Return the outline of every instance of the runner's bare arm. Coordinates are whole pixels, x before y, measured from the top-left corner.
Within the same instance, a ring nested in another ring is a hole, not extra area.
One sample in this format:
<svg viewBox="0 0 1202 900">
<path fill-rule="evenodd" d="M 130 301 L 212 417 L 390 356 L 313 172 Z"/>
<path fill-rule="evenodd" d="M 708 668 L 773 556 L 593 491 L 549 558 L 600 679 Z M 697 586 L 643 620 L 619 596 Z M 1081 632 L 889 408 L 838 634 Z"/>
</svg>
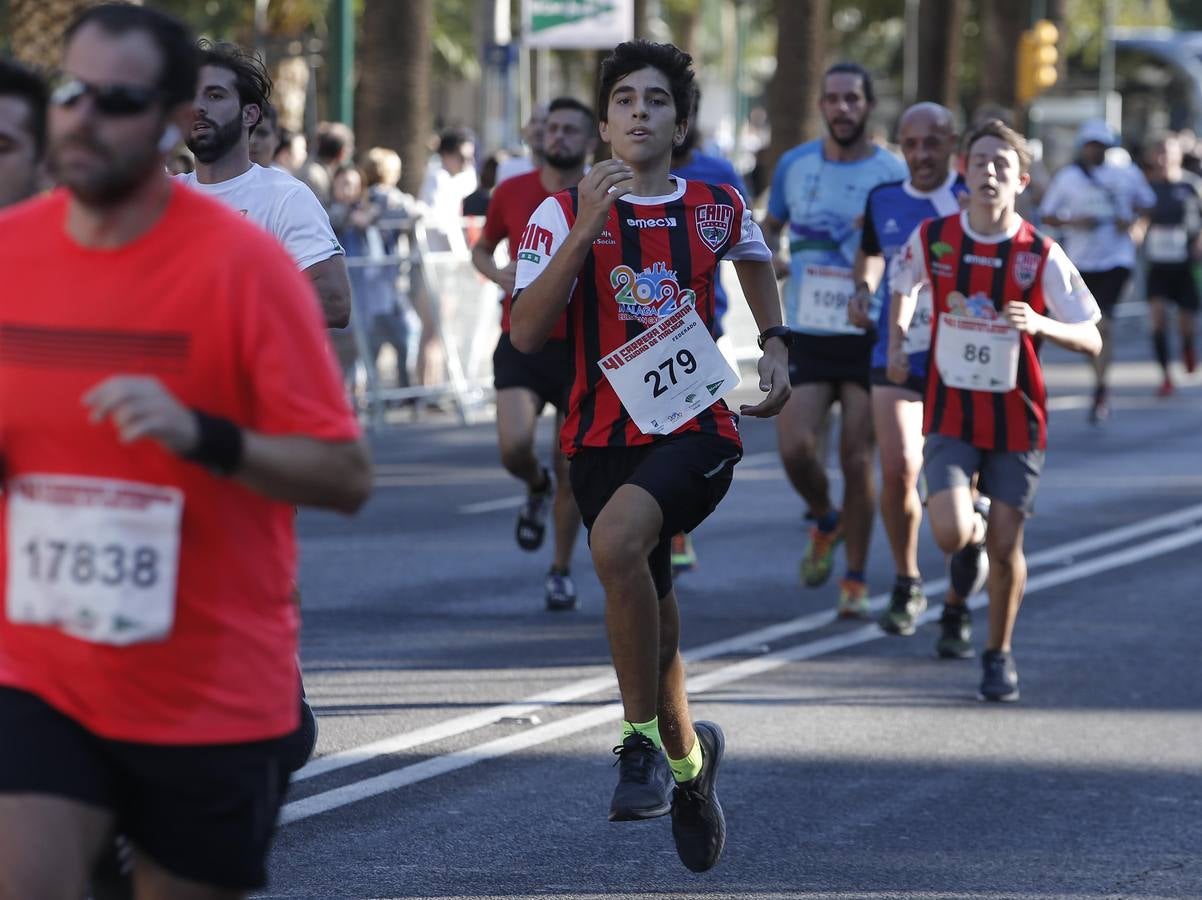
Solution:
<svg viewBox="0 0 1202 900">
<path fill-rule="evenodd" d="M 356 511 L 366 500 L 373 484 L 370 459 L 364 441 L 327 441 L 299 435 L 264 435 L 241 428 L 242 441 L 241 461 L 232 476 L 250 488 L 274 500 L 292 504 L 323 507 L 349 513 Z M 124 444 L 147 438 L 158 442 L 171 452 L 185 458 L 197 449 L 201 435 L 198 418 L 157 379 L 143 376 L 113 376 L 97 384 L 81 398 L 95 424 L 109 420 Z"/>
<path fill-rule="evenodd" d="M 759 224 L 765 242 L 773 256 L 773 265 L 775 276 L 779 279 L 788 277 L 790 273 L 790 265 L 787 255 L 782 255 L 780 248 L 781 233 L 784 227 L 784 223 L 769 213 L 764 218 Z"/>
<path fill-rule="evenodd" d="M 524 353 L 533 353 L 541 349 L 570 300 L 572 286 L 592 247 L 605 225 L 610 210 L 615 200 L 630 192 L 633 181 L 633 171 L 619 159 L 609 159 L 595 165 L 579 184 L 576 220 L 563 243 L 551 257 L 546 267 L 520 294 L 520 299 L 512 308 L 510 337 L 515 348 Z"/>
<path fill-rule="evenodd" d="M 326 326 L 330 328 L 343 328 L 350 324 L 351 304 L 351 289 L 345 259 L 340 253 L 305 269 L 305 273 L 310 279 L 319 298 Z"/>
<path fill-rule="evenodd" d="M 328 441 L 302 436 L 270 436 L 244 430 L 242 463 L 232 477 L 255 491 L 274 500 L 296 505 L 322 507 L 350 514 L 356 512 L 366 501 L 371 493 L 373 477 L 372 466 L 365 440 Z"/>
<path fill-rule="evenodd" d="M 733 264 L 741 286 L 760 333 L 767 329 L 782 324 L 782 310 L 776 278 L 771 262 L 753 260 L 735 260 Z M 740 414 L 756 417 L 769 417 L 778 414 L 788 400 L 791 391 L 788 374 L 788 346 L 780 339 L 769 339 L 765 344 L 758 366 L 759 386 L 768 396 L 758 404 L 751 406 L 740 406 Z"/>
<path fill-rule="evenodd" d="M 856 289 L 848 305 L 848 318 L 850 323 L 861 328 L 869 328 L 874 324 L 868 316 L 872 298 L 885 272 L 885 261 L 883 255 L 867 254 L 862 249 L 857 249 L 853 267 L 853 279 Z"/>
<path fill-rule="evenodd" d="M 1011 301 L 1006 305 L 1005 316 L 1014 327 L 1033 336 L 1042 336 L 1068 350 L 1094 356 L 1100 355 L 1102 348 L 1102 340 L 1101 335 L 1095 323 L 1091 321 L 1074 323 L 1067 323 L 1036 313 L 1027 303 L 1020 301 Z"/>
<path fill-rule="evenodd" d="M 516 271 L 516 260 L 501 268 L 496 265 L 493 255 L 498 243 L 482 235 L 473 247 L 471 252 L 473 265 L 480 273 L 500 287 L 508 294 L 512 294 L 514 287 L 514 279 Z"/>
<path fill-rule="evenodd" d="M 887 366 L 887 377 L 896 384 L 905 383 L 909 373 L 909 360 L 904 348 L 906 338 L 917 303 L 917 289 L 909 292 L 893 292 L 891 298 Z"/>
</svg>

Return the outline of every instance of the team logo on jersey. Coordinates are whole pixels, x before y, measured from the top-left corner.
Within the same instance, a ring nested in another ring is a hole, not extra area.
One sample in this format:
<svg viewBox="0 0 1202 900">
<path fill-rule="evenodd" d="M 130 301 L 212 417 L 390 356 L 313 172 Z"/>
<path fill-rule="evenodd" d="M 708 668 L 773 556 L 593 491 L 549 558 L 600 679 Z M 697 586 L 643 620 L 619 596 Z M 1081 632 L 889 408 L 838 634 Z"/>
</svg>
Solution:
<svg viewBox="0 0 1202 900">
<path fill-rule="evenodd" d="M 887 220 L 884 229 L 884 233 L 895 233 L 900 230 L 897 222 L 893 217 Z"/>
<path fill-rule="evenodd" d="M 999 316 L 992 299 L 980 291 L 967 296 L 958 291 L 951 291 L 947 297 L 947 304 L 950 313 L 956 316 L 991 320 L 996 320 Z"/>
<path fill-rule="evenodd" d="M 930 246 L 931 253 L 938 259 L 940 259 L 945 255 L 952 252 L 954 248 L 949 243 L 942 241 L 938 241 Z"/>
<path fill-rule="evenodd" d="M 610 285 L 616 290 L 615 299 L 618 305 L 618 319 L 624 321 L 637 321 L 647 326 L 655 325 L 659 321 L 677 312 L 681 307 L 695 302 L 695 291 L 680 288 L 675 271 L 668 270 L 662 262 L 658 262 L 638 273 L 628 266 L 622 264 L 610 271 Z"/>
<path fill-rule="evenodd" d="M 1034 283 L 1041 259 L 1040 254 L 1025 251 L 1015 253 L 1014 257 L 1013 272 L 1016 283 L 1024 290 L 1031 287 Z"/>
<path fill-rule="evenodd" d="M 696 228 L 701 239 L 712 251 L 717 252 L 727 240 L 730 234 L 734 216 L 734 207 L 726 204 L 702 204 L 697 207 L 696 216 Z"/>
</svg>

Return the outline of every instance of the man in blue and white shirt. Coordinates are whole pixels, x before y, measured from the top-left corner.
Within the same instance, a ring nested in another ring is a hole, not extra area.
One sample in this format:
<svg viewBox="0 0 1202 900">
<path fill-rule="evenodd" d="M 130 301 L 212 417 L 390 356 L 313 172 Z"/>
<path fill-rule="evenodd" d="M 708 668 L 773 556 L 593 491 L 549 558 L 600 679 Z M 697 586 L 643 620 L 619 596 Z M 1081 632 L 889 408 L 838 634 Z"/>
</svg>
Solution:
<svg viewBox="0 0 1202 900">
<path fill-rule="evenodd" d="M 838 610 L 842 617 L 862 618 L 868 615 L 865 571 L 873 511 L 872 435 L 869 370 L 873 336 L 867 329 L 850 324 L 847 305 L 854 291 L 852 265 L 860 244 L 863 209 L 868 193 L 879 184 L 899 181 L 907 175 L 903 162 L 870 141 L 865 128 L 875 104 L 871 75 L 859 65 L 840 62 L 825 72 L 819 103 L 828 136 L 800 145 L 782 156 L 774 173 L 763 230 L 768 246 L 775 251 L 786 223 L 789 231 L 790 262 L 778 261 L 778 274 L 789 273 L 785 303 L 786 323 L 794 332 L 790 356 L 791 398 L 778 420 L 778 441 L 786 473 L 816 521 L 802 564 L 802 581 L 813 588 L 829 578 L 836 545 L 846 539 L 848 571 L 842 582 Z M 842 509 L 833 505 L 821 452 L 821 432 L 833 402 L 838 401 L 842 410 L 841 459 L 845 486 Z"/>
</svg>

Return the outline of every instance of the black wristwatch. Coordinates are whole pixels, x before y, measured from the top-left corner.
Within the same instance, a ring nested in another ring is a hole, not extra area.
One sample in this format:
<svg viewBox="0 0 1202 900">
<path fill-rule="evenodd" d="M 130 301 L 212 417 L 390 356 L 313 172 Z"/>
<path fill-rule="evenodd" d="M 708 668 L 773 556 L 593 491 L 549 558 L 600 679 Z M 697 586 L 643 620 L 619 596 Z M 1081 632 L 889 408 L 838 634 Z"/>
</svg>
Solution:
<svg viewBox="0 0 1202 900">
<path fill-rule="evenodd" d="M 791 346 L 793 333 L 787 326 L 780 325 L 768 328 L 759 334 L 757 341 L 759 348 L 763 350 L 766 340 L 773 338 L 780 338 L 784 343 L 787 349 Z"/>
</svg>

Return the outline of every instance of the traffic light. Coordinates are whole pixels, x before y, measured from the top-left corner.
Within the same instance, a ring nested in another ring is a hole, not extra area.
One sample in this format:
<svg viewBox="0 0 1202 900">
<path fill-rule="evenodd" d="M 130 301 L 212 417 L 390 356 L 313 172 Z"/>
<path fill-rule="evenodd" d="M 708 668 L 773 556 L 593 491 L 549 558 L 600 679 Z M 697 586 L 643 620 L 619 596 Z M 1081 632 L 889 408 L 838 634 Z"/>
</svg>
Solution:
<svg viewBox="0 0 1202 900">
<path fill-rule="evenodd" d="M 1051 21 L 1044 19 L 1038 21 L 1020 36 L 1017 58 L 1016 85 L 1016 99 L 1019 104 L 1026 104 L 1055 84 L 1057 77 L 1058 50 L 1056 46 L 1059 35 L 1058 29 Z"/>
</svg>

